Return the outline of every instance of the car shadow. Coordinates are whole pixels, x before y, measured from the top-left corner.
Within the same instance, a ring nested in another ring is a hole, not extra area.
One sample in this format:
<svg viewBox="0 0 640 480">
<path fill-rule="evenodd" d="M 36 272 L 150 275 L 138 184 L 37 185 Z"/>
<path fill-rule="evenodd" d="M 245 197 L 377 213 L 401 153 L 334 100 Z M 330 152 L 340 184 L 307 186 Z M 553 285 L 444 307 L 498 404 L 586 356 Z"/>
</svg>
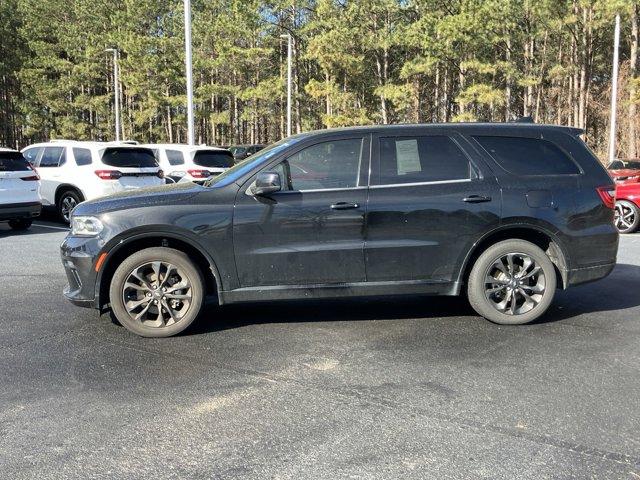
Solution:
<svg viewBox="0 0 640 480">
<path fill-rule="evenodd" d="M 194 325 L 185 331 L 182 335 L 195 335 L 239 328 L 256 324 L 295 322 L 328 322 L 414 319 L 418 318 L 429 319 L 448 317 L 471 317 L 470 322 L 481 319 L 473 310 L 465 297 L 403 296 L 389 297 L 369 297 L 365 298 L 262 302 L 221 306 L 208 305 Z M 547 313 L 530 325 L 539 325 L 558 322 L 584 314 L 628 309 L 640 306 L 640 295 L 628 293 L 640 291 L 640 265 L 618 264 L 609 277 L 599 281 L 562 291 L 558 290 L 553 305 Z"/>
</svg>

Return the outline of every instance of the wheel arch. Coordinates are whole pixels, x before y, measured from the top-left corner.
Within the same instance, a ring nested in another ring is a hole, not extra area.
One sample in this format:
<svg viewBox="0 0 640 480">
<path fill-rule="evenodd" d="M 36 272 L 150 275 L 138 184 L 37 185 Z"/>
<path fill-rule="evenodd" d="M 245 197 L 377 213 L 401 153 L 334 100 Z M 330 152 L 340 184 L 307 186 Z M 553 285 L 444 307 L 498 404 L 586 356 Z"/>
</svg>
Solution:
<svg viewBox="0 0 640 480">
<path fill-rule="evenodd" d="M 80 200 L 83 201 L 87 198 L 86 197 L 82 190 L 78 187 L 74 185 L 67 183 L 63 183 L 58 185 L 55 192 L 54 199 L 55 205 L 57 206 L 61 195 L 65 192 L 70 191 L 76 192 L 81 196 Z"/>
<path fill-rule="evenodd" d="M 158 247 L 168 247 L 185 252 L 201 271 L 205 282 L 205 295 L 217 295 L 220 300 L 219 293 L 222 287 L 219 271 L 213 259 L 196 241 L 178 233 L 157 231 L 133 235 L 129 237 L 119 239 L 115 245 L 107 251 L 107 255 L 97 275 L 95 289 L 96 306 L 101 309 L 109 303 L 109 287 L 115 271 L 122 261 L 130 255 L 145 248 Z"/>
<path fill-rule="evenodd" d="M 476 242 L 467 254 L 462 265 L 459 285 L 466 283 L 473 266 L 482 253 L 492 245 L 500 241 L 512 239 L 518 239 L 528 241 L 538 246 L 548 255 L 555 267 L 558 280 L 558 286 L 563 289 L 567 289 L 568 281 L 568 265 L 569 260 L 560 240 L 548 229 L 541 226 L 524 223 L 515 223 L 502 226 L 487 233 Z"/>
</svg>

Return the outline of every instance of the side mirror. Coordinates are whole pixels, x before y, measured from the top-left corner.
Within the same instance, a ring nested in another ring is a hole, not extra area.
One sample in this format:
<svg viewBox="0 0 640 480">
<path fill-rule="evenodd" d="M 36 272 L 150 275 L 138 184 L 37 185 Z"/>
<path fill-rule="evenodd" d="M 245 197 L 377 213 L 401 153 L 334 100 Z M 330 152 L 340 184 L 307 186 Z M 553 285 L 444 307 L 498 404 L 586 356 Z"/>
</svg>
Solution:
<svg viewBox="0 0 640 480">
<path fill-rule="evenodd" d="M 259 173 L 254 184 L 252 188 L 252 193 L 257 196 L 266 195 L 280 191 L 282 190 L 280 175 L 275 172 L 270 172 L 268 171 Z"/>
</svg>

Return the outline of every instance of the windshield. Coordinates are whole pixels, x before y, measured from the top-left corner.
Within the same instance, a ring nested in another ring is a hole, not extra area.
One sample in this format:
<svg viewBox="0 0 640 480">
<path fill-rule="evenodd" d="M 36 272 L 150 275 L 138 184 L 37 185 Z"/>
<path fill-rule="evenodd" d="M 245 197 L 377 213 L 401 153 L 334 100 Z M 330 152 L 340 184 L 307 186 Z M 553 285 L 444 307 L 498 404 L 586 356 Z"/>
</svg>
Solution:
<svg viewBox="0 0 640 480">
<path fill-rule="evenodd" d="M 293 136 L 282 140 L 274 144 L 254 155 L 240 162 L 233 167 L 216 177 L 208 181 L 203 185 L 207 186 L 218 187 L 223 187 L 237 180 L 250 171 L 262 163 L 264 163 L 290 146 L 298 142 L 302 136 Z"/>
<path fill-rule="evenodd" d="M 213 168 L 229 168 L 234 165 L 234 161 L 233 157 L 228 151 L 201 150 L 196 152 L 194 158 L 194 163 L 199 166 Z"/>
<path fill-rule="evenodd" d="M 21 153 L 17 152 L 0 152 L 0 172 L 7 171 L 26 171 L 30 170 L 27 162 Z"/>
<path fill-rule="evenodd" d="M 158 166 L 156 159 L 152 150 L 147 148 L 128 148 L 113 147 L 105 149 L 102 158 L 102 164 L 109 166 L 123 168 L 152 168 Z"/>
</svg>

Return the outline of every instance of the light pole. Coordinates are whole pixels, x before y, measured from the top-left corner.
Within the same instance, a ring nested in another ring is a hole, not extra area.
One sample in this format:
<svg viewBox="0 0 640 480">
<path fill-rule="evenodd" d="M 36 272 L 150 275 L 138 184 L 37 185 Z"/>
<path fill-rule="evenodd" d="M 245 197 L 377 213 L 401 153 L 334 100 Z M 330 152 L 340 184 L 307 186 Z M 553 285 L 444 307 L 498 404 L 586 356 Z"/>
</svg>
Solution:
<svg viewBox="0 0 640 480">
<path fill-rule="evenodd" d="M 281 38 L 288 38 L 287 61 L 287 136 L 291 136 L 292 130 L 292 38 L 291 34 L 282 34 Z"/>
<path fill-rule="evenodd" d="M 120 106 L 119 83 L 118 58 L 120 52 L 115 48 L 106 48 L 105 51 L 113 54 L 113 74 L 114 82 L 115 104 L 115 137 L 116 141 L 120 141 Z"/>
<path fill-rule="evenodd" d="M 191 29 L 191 0 L 184 0 L 185 41 L 185 52 L 187 92 L 187 101 L 188 145 L 195 145 L 194 118 L 193 87 L 192 60 Z"/>
<path fill-rule="evenodd" d="M 617 103 L 617 88 L 618 80 L 619 58 L 620 23 L 620 14 L 617 14 L 615 22 L 613 63 L 612 72 L 611 102 L 610 123 L 609 150 L 608 154 L 609 162 L 615 161 L 616 143 L 616 125 Z"/>
</svg>

